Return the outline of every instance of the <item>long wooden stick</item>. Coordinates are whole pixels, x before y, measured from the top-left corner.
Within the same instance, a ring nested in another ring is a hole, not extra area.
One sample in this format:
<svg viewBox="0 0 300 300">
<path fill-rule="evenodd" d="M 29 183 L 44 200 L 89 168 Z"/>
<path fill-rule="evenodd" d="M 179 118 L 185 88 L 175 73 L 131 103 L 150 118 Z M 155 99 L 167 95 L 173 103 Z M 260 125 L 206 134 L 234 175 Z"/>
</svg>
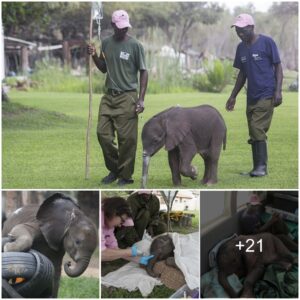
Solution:
<svg viewBox="0 0 300 300">
<path fill-rule="evenodd" d="M 90 163 L 90 134 L 92 122 L 92 57 L 93 56 L 89 55 L 89 109 L 88 122 L 86 136 L 86 152 L 85 173 L 85 179 L 89 179 Z M 90 26 L 89 29 L 89 39 L 90 45 L 92 42 L 93 20 L 93 13 L 91 8 Z"/>
</svg>

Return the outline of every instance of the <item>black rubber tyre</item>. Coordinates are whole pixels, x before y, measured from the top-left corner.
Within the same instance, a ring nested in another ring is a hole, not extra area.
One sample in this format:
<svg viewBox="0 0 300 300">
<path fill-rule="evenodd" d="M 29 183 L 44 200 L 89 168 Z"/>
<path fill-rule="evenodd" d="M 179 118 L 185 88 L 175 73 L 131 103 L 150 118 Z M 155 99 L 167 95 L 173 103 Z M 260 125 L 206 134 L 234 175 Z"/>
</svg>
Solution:
<svg viewBox="0 0 300 300">
<path fill-rule="evenodd" d="M 54 273 L 54 268 L 52 263 L 47 257 L 36 251 L 30 249 L 30 252 L 2 252 L 2 278 L 8 281 L 19 277 L 27 279 L 24 282 L 11 285 L 15 291 L 23 297 L 28 298 L 35 298 L 50 297 L 52 292 Z"/>
</svg>

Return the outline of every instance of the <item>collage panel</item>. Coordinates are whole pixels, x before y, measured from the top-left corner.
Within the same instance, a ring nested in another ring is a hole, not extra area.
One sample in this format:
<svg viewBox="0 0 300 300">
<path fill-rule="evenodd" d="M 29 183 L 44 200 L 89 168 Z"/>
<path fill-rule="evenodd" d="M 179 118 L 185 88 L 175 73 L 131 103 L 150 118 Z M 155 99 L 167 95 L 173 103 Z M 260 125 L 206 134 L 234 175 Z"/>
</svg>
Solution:
<svg viewBox="0 0 300 300">
<path fill-rule="evenodd" d="M 200 198 L 201 224 L 201 298 L 298 298 L 298 191 L 292 190 L 275 190 L 269 191 L 213 191 L 201 192 Z"/>
<path fill-rule="evenodd" d="M 2 249 L 1 254 L 2 298 L 134 299 L 139 298 L 259 298 L 299 298 L 298 254 L 299 126 L 299 0 L 278 2 L 258 0 L 240 1 L 95 1 L 8 1 L 1 1 L 0 39 L 1 113 L 1 163 Z"/>
<path fill-rule="evenodd" d="M 98 238 L 99 216 L 99 191 L 31 191 L 27 190 L 17 191 L 2 191 L 2 298 L 99 298 L 99 255 Z"/>
<path fill-rule="evenodd" d="M 83 1 L 52 2 L 47 1 L 1 1 L 2 19 L 0 62 L 2 86 L 2 188 L 9 189 L 135 189 L 141 188 L 164 189 L 179 187 L 190 189 L 246 189 L 253 188 L 298 189 L 298 1 L 278 2 L 250 0 L 250 5 L 240 5 L 234 1 L 219 0 L 211 3 L 200 1 L 131 1 L 94 3 Z M 256 8 L 257 1 L 265 5 L 264 12 Z M 248 181 L 250 177 L 262 177 L 260 181 Z"/>
<path fill-rule="evenodd" d="M 199 191 L 193 190 L 143 190 L 127 191 L 107 190 L 101 192 L 101 231 L 100 235 L 101 243 L 101 298 L 199 298 L 200 278 L 200 256 L 199 211 L 200 207 L 199 196 Z"/>
</svg>

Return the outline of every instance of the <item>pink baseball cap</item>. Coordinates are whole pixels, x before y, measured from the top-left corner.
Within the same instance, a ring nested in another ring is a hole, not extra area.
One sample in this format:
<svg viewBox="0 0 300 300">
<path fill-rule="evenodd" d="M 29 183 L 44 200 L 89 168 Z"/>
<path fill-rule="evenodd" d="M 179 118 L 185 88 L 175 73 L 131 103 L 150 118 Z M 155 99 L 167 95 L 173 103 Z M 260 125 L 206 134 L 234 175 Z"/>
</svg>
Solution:
<svg viewBox="0 0 300 300">
<path fill-rule="evenodd" d="M 235 22 L 231 27 L 235 26 L 238 27 L 242 28 L 247 26 L 250 25 L 255 25 L 254 21 L 251 15 L 247 14 L 241 14 L 237 16 Z"/>
<path fill-rule="evenodd" d="M 112 17 L 112 21 L 117 27 L 117 28 L 121 29 L 129 27 L 132 27 L 129 22 L 129 18 L 128 13 L 124 10 L 117 10 L 113 12 Z"/>
</svg>

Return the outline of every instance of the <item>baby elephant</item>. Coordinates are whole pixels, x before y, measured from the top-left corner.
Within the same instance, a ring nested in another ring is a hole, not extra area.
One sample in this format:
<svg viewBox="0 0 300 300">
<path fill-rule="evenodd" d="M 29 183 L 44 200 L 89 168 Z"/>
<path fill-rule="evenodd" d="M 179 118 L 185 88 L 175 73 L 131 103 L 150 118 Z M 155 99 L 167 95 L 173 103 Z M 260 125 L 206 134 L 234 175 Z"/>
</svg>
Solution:
<svg viewBox="0 0 300 300">
<path fill-rule="evenodd" d="M 159 275 L 154 273 L 153 268 L 156 262 L 166 259 L 170 257 L 174 256 L 174 250 L 175 248 L 172 239 L 169 235 L 162 235 L 154 239 L 150 247 L 150 254 L 155 256 L 149 261 L 149 262 L 146 268 L 147 273 L 151 276 L 154 277 L 159 277 L 157 276 Z"/>
<path fill-rule="evenodd" d="M 226 146 L 226 126 L 223 118 L 219 112 L 211 106 L 207 105 L 202 105 L 189 108 L 175 107 L 170 108 L 156 115 L 146 122 L 143 128 L 142 134 L 143 152 L 143 161 L 142 188 L 146 188 L 150 158 L 164 146 L 168 153 L 168 159 L 172 174 L 172 181 L 175 186 L 181 185 L 181 175 L 195 179 L 198 173 L 196 167 L 192 166 L 191 163 L 196 153 L 200 154 L 204 161 L 205 169 L 202 184 L 209 185 L 217 183 L 217 175 L 218 161 L 223 143 L 223 150 Z"/>
<path fill-rule="evenodd" d="M 270 233 L 260 233 L 262 234 L 250 235 L 241 235 L 228 241 L 220 247 L 217 256 L 217 262 L 219 270 L 218 276 L 219 282 L 231 298 L 238 298 L 239 296 L 233 289 L 227 280 L 228 276 L 234 273 L 240 278 L 245 277 L 243 288 L 241 292 L 241 297 L 250 298 L 255 298 L 253 290 L 254 285 L 264 274 L 266 266 L 273 263 L 279 263 L 286 271 L 291 268 L 293 263 L 297 261 L 283 243 L 280 239 Z M 238 247 L 240 244 L 245 246 Z"/>
</svg>

